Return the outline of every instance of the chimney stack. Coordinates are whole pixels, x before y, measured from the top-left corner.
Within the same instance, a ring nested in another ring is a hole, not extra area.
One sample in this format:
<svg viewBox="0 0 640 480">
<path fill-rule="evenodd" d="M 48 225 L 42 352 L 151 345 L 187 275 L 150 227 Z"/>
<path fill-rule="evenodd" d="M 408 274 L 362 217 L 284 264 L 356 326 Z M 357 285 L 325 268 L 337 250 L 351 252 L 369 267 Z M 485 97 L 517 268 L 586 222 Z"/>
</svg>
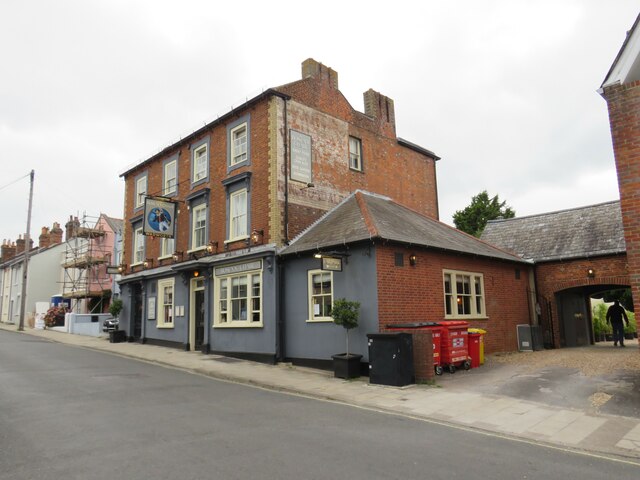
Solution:
<svg viewBox="0 0 640 480">
<path fill-rule="evenodd" d="M 4 263 L 12 258 L 16 255 L 16 247 L 12 244 L 10 240 L 3 240 L 2 246 L 0 248 L 0 263 Z"/>
<path fill-rule="evenodd" d="M 311 58 L 310 58 L 302 62 L 302 79 L 310 77 L 322 80 L 328 83 L 332 88 L 338 89 L 338 73 L 330 68 L 318 62 Z"/>
<path fill-rule="evenodd" d="M 39 248 L 47 248 L 50 246 L 51 242 L 51 236 L 49 232 L 49 228 L 47 227 L 42 227 L 40 236 L 39 237 Z"/>
<path fill-rule="evenodd" d="M 365 114 L 387 123 L 391 125 L 395 134 L 395 113 L 393 100 L 371 89 L 363 94 L 364 98 Z"/>
<path fill-rule="evenodd" d="M 65 226 L 66 230 L 66 235 L 67 241 L 72 238 L 76 238 L 80 225 L 80 223 L 77 217 L 70 216 L 70 218 L 68 222 L 67 222 Z"/>
<path fill-rule="evenodd" d="M 61 228 L 59 223 L 58 222 L 54 222 L 52 228 L 50 232 L 50 245 L 54 245 L 62 243 L 63 234 L 63 230 Z"/>
<path fill-rule="evenodd" d="M 25 239 L 22 238 L 22 235 L 19 235 L 19 236 L 15 243 L 16 245 L 16 255 L 23 253 L 25 249 Z"/>
</svg>

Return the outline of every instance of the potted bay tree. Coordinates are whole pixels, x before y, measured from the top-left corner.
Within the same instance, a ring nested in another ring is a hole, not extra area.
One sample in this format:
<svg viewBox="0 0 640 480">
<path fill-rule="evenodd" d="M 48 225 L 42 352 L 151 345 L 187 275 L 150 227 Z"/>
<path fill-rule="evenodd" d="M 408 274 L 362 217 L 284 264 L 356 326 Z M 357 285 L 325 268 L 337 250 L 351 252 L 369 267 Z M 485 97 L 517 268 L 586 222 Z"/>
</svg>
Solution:
<svg viewBox="0 0 640 480">
<path fill-rule="evenodd" d="M 332 309 L 330 314 L 335 324 L 344 327 L 346 334 L 346 353 L 333 355 L 333 360 L 334 376 L 338 378 L 346 378 L 344 379 L 356 378 L 360 376 L 360 362 L 363 355 L 357 354 L 353 354 L 349 352 L 349 330 L 358 326 L 360 302 L 352 301 L 342 298 L 334 301 Z"/>
</svg>

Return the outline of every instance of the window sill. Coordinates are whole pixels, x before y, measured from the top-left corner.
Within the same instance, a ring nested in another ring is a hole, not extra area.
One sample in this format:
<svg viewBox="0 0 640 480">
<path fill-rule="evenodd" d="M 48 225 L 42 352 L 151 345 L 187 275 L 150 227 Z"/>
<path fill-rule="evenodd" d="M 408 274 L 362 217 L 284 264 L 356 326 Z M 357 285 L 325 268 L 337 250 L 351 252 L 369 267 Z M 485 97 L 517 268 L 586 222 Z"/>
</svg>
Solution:
<svg viewBox="0 0 640 480">
<path fill-rule="evenodd" d="M 219 328 L 223 329 L 228 328 L 263 328 L 263 323 L 261 322 L 250 323 L 246 322 L 239 322 L 235 323 L 218 323 L 213 325 L 213 328 Z"/>
<path fill-rule="evenodd" d="M 157 325 L 157 328 L 160 329 L 173 329 L 174 327 L 174 325 L 172 324 L 170 325 Z"/>
<path fill-rule="evenodd" d="M 206 250 L 207 246 L 203 246 L 193 249 L 187 250 L 186 254 L 196 253 L 197 252 L 201 252 L 205 250 Z"/>
<path fill-rule="evenodd" d="M 315 319 L 305 320 L 306 323 L 333 323 L 333 319 L 329 317 L 320 317 L 322 318 Z"/>
<path fill-rule="evenodd" d="M 239 237 L 231 239 L 226 240 L 225 239 L 224 244 L 228 244 L 238 242 L 245 241 L 250 238 L 248 237 L 250 236 L 246 236 L 242 237 Z"/>
<path fill-rule="evenodd" d="M 131 267 L 135 267 L 144 265 L 143 264 L 143 262 L 139 262 L 135 263 L 133 263 L 129 266 Z"/>
<path fill-rule="evenodd" d="M 477 320 L 475 321 L 489 320 L 489 316 L 455 316 L 457 317 L 451 316 L 445 316 L 443 320 L 461 321 L 459 320 L 466 321 L 470 321 Z"/>
<path fill-rule="evenodd" d="M 358 169 L 351 167 L 349 167 L 349 170 L 353 172 L 362 173 L 364 173 L 362 169 Z"/>
<path fill-rule="evenodd" d="M 160 261 L 163 260 L 172 259 L 173 255 L 171 253 L 170 255 L 166 255 L 158 257 L 159 262 Z"/>
</svg>

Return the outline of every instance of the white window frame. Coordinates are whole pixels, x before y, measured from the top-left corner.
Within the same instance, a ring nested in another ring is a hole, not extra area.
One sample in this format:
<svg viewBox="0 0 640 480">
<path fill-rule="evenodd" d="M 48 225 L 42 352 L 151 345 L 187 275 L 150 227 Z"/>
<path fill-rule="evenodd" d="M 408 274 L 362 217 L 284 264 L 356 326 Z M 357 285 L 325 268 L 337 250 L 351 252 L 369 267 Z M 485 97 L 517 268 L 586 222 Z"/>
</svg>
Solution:
<svg viewBox="0 0 640 480">
<path fill-rule="evenodd" d="M 168 196 L 172 195 L 177 193 L 177 158 L 176 160 L 172 160 L 164 164 L 163 185 L 163 195 Z M 173 170 L 172 176 L 168 175 L 170 174 L 172 168 Z M 173 183 L 170 182 L 173 180 Z"/>
<path fill-rule="evenodd" d="M 334 279 L 332 271 L 320 270 L 312 270 L 308 271 L 308 316 L 307 323 L 322 322 L 333 322 L 332 316 L 326 315 L 315 315 L 314 302 L 314 298 L 321 297 L 330 296 L 331 300 L 331 307 L 333 306 L 334 298 Z M 322 292 L 318 293 L 314 293 L 313 284 L 313 280 L 316 275 L 328 276 L 330 284 L 330 293 Z M 322 303 L 320 303 L 320 310 L 321 308 Z"/>
<path fill-rule="evenodd" d="M 160 254 L 159 259 L 163 259 L 171 257 L 175 251 L 175 238 L 168 238 L 164 237 L 166 238 L 161 238 L 160 249 Z"/>
<path fill-rule="evenodd" d="M 262 310 L 263 304 L 263 269 L 257 269 L 240 273 L 218 276 L 215 279 L 215 288 L 214 295 L 217 300 L 215 311 L 213 327 L 217 328 L 258 328 L 263 327 L 263 314 Z M 233 281 L 241 281 L 243 278 L 246 283 L 246 295 L 234 297 Z M 232 319 L 236 312 L 242 312 L 242 309 L 238 310 L 234 305 L 242 305 L 243 299 L 245 302 L 245 319 L 240 314 L 237 319 Z M 254 286 L 257 279 L 257 296 Z M 257 316 L 258 320 L 254 320 Z"/>
<path fill-rule="evenodd" d="M 141 227 L 134 229 L 134 240 L 132 260 L 132 265 L 138 265 L 143 263 L 145 259 L 145 238 L 143 234 L 143 230 L 142 225 Z"/>
<path fill-rule="evenodd" d="M 157 286 L 158 301 L 156 302 L 157 306 L 157 328 L 174 328 L 175 308 L 175 282 L 173 278 L 168 279 L 159 280 Z M 167 297 L 165 294 L 167 289 L 171 288 L 170 295 L 170 301 L 169 303 Z"/>
<path fill-rule="evenodd" d="M 229 242 L 233 241 L 242 240 L 248 238 L 248 213 L 249 209 L 248 202 L 248 190 L 246 188 L 235 191 L 229 195 Z M 244 198 L 244 202 L 240 202 L 239 205 L 244 205 L 244 212 L 238 212 L 236 206 L 236 199 L 243 196 Z"/>
<path fill-rule="evenodd" d="M 486 298 L 486 292 L 484 286 L 484 279 L 482 273 L 451 270 L 443 270 L 444 313 L 446 319 L 487 319 L 485 302 Z M 447 279 L 449 279 L 449 291 L 447 291 Z M 468 282 L 468 290 L 463 286 Z"/>
<path fill-rule="evenodd" d="M 248 137 L 249 131 L 247 122 L 243 122 L 230 130 L 229 138 L 230 144 L 230 166 L 234 166 L 242 163 L 248 161 Z M 244 141 L 239 145 L 236 144 L 236 136 L 243 138 L 237 135 L 243 131 L 244 133 Z"/>
<path fill-rule="evenodd" d="M 192 161 L 193 166 L 192 177 L 192 184 L 202 180 L 206 179 L 208 176 L 208 149 L 206 143 L 198 147 L 193 150 Z"/>
<path fill-rule="evenodd" d="M 191 208 L 191 215 L 192 226 L 191 231 L 191 247 L 189 251 L 197 251 L 206 248 L 207 244 L 207 205 L 204 203 Z M 197 234 L 201 231 L 203 231 L 203 243 L 200 245 L 196 245 Z M 199 214 L 203 214 L 203 224 L 201 225 L 197 222 Z"/>
<path fill-rule="evenodd" d="M 363 171 L 362 160 L 362 140 L 356 137 L 349 136 L 349 168 L 353 170 L 359 171 Z M 352 144 L 355 145 L 355 153 L 352 149 Z"/>
<path fill-rule="evenodd" d="M 144 206 L 148 183 L 147 179 L 147 175 L 144 175 L 136 180 L 135 199 L 135 209 L 140 208 Z M 142 184 L 144 185 L 142 188 Z"/>
</svg>

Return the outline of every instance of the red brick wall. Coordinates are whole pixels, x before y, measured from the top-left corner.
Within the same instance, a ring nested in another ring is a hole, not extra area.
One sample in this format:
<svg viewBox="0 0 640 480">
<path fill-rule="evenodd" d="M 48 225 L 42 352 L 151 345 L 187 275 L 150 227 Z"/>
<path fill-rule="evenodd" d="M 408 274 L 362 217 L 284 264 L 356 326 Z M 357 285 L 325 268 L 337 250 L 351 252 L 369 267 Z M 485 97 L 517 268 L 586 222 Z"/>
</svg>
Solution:
<svg viewBox="0 0 640 480">
<path fill-rule="evenodd" d="M 251 229 L 264 230 L 264 244 L 270 241 L 269 220 L 268 129 L 268 102 L 265 100 L 229 119 L 228 124 L 247 114 L 250 116 L 251 154 L 251 165 L 237 169 L 227 174 L 227 141 L 226 124 L 217 125 L 188 142 L 177 145 L 160 158 L 154 160 L 127 174 L 125 189 L 125 240 L 123 244 L 123 258 L 125 263 L 131 264 L 132 230 L 130 219 L 141 213 L 135 212 L 133 202 L 136 176 L 145 171 L 149 173 L 147 189 L 149 194 L 161 195 L 163 176 L 163 161 L 179 152 L 178 163 L 178 196 L 173 198 L 178 200 L 176 250 L 185 252 L 189 249 L 190 223 L 190 214 L 184 199 L 191 194 L 203 188 L 209 188 L 209 241 L 218 241 L 218 252 L 223 252 L 226 235 L 226 189 L 221 181 L 247 171 L 252 172 L 251 181 Z M 205 183 L 191 188 L 191 174 L 190 145 L 199 141 L 210 135 L 209 170 L 209 180 Z M 146 237 L 146 257 L 157 259 L 160 253 L 160 239 Z M 246 248 L 246 243 L 243 241 L 229 244 L 229 250 Z M 170 259 L 163 262 L 170 263 Z"/>
<path fill-rule="evenodd" d="M 537 293 L 550 302 L 553 319 L 553 330 L 556 348 L 560 348 L 560 326 L 561 320 L 558 315 L 555 293 L 572 288 L 600 285 L 612 285 L 629 286 L 629 280 L 627 258 L 625 254 L 619 255 L 598 257 L 589 259 L 580 259 L 564 261 L 540 263 L 536 265 L 536 271 Z M 595 274 L 593 278 L 588 277 L 587 273 L 589 269 L 593 269 Z"/>
<path fill-rule="evenodd" d="M 293 97 L 287 103 L 287 128 L 312 136 L 312 188 L 306 188 L 304 183 L 288 180 L 289 208 L 289 239 L 293 238 L 314 220 L 334 206 L 355 190 L 360 189 L 388 196 L 397 202 L 432 218 L 438 218 L 438 211 L 435 160 L 399 144 L 395 135 L 395 115 L 388 117 L 383 109 L 376 118 L 354 110 L 342 94 L 325 75 L 292 83 L 278 89 Z M 350 135 L 362 141 L 363 172 L 349 169 L 349 156 L 348 139 Z M 282 167 L 279 190 L 284 193 L 284 167 Z"/>
<path fill-rule="evenodd" d="M 609 87 L 605 89 L 604 96 L 608 103 L 609 117 L 619 186 L 622 216 L 624 228 L 630 279 L 635 311 L 640 313 L 640 80 L 628 84 Z"/>
<path fill-rule="evenodd" d="M 485 351 L 489 353 L 518 350 L 516 325 L 529 323 L 528 291 L 529 287 L 528 267 L 525 265 L 473 257 L 422 250 L 388 246 L 377 246 L 376 253 L 378 280 L 378 314 L 380 330 L 385 330 L 387 325 L 418 322 L 435 322 L 445 320 L 444 301 L 443 269 L 484 274 L 486 319 L 469 320 L 470 326 L 486 329 L 485 344 Z M 405 266 L 395 267 L 395 252 L 404 252 Z M 417 256 L 416 266 L 410 266 L 408 258 L 411 253 Z M 515 269 L 520 269 L 520 278 L 516 280 Z"/>
</svg>

